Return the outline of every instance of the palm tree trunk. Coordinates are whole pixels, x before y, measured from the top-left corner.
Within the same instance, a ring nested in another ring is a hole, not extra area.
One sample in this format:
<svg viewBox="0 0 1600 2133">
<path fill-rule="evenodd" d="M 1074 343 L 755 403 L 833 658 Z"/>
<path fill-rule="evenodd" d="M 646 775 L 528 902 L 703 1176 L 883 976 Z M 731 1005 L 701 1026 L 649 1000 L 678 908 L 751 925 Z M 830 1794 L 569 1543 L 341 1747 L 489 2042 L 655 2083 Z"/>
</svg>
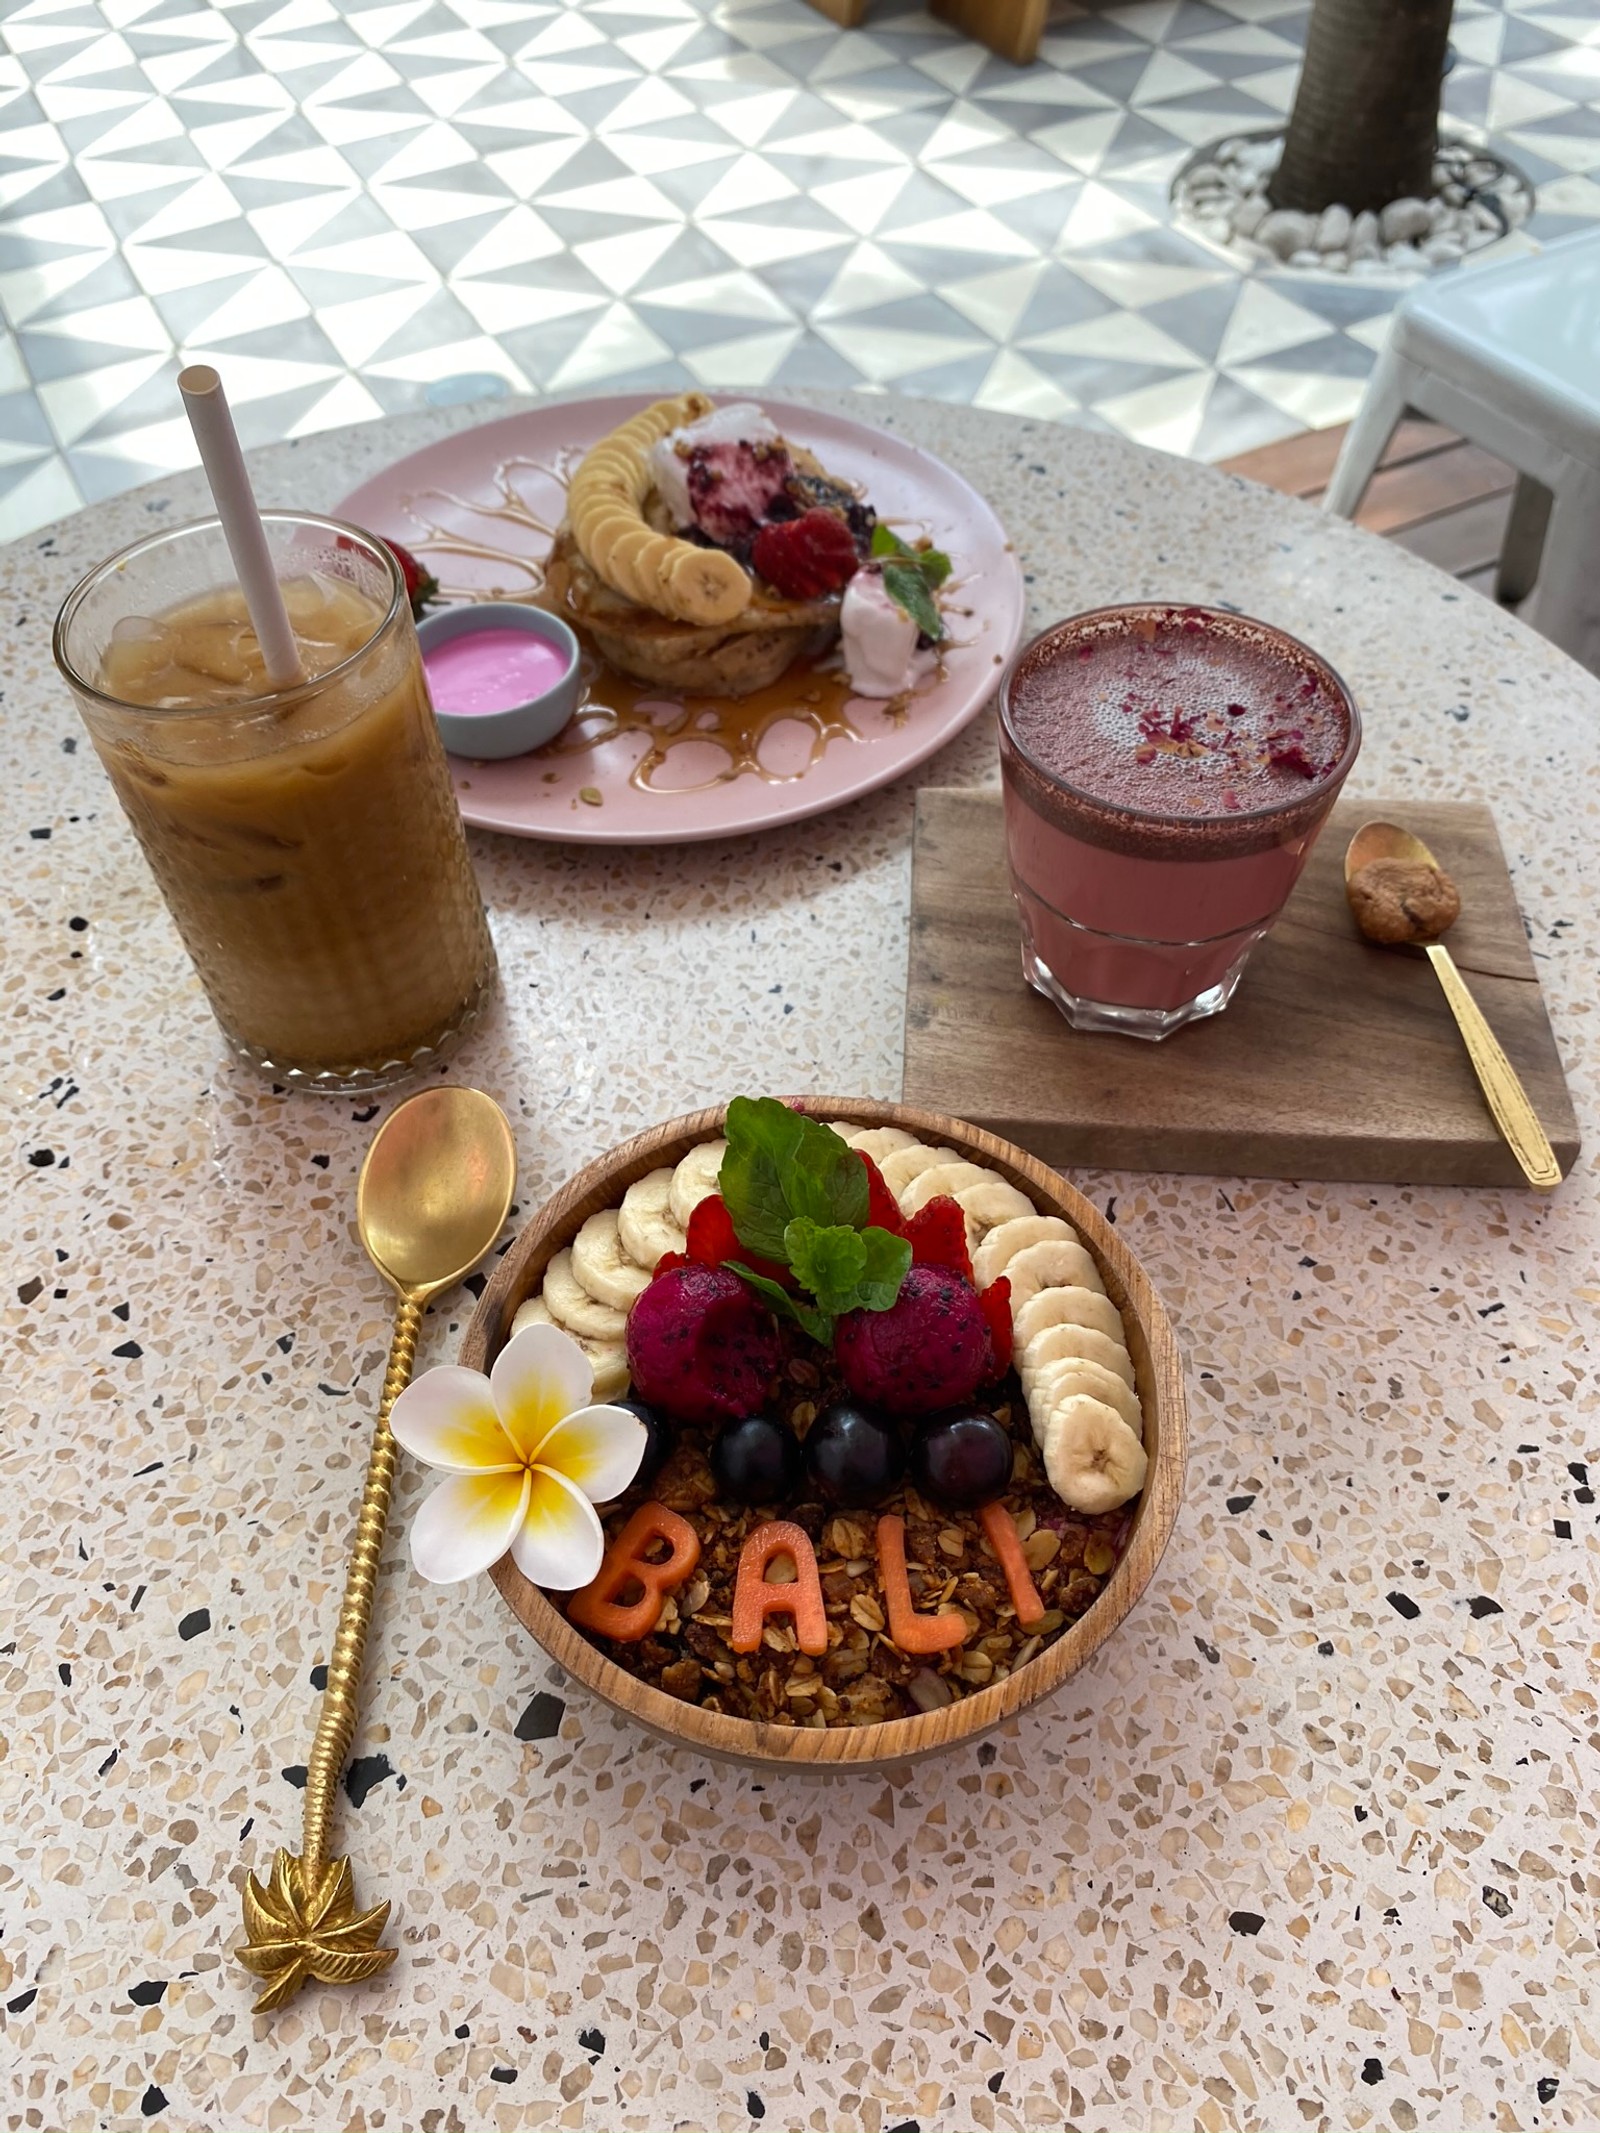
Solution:
<svg viewBox="0 0 1600 2133">
<path fill-rule="evenodd" d="M 1273 206 L 1315 212 L 1338 202 L 1353 210 L 1379 209 L 1395 198 L 1429 196 L 1452 0 L 1314 0 L 1305 56 L 1281 161 L 1268 189 Z"/>
</svg>

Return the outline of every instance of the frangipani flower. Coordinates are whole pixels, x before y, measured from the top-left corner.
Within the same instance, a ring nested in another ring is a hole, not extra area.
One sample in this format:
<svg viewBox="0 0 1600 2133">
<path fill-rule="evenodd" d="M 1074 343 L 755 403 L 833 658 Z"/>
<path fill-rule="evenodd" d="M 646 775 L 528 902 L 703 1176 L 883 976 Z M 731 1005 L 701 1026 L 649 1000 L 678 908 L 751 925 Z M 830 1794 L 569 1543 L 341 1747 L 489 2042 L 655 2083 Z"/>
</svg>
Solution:
<svg viewBox="0 0 1600 2133">
<path fill-rule="evenodd" d="M 645 1452 L 648 1432 L 636 1416 L 621 1407 L 590 1404 L 592 1366 L 575 1341 L 553 1325 L 534 1324 L 515 1336 L 501 1351 L 488 1376 L 456 1365 L 430 1369 L 399 1395 L 389 1419 L 394 1436 L 415 1457 L 450 1476 L 425 1499 L 411 1526 L 411 1552 L 416 1570 L 431 1582 L 458 1582 L 484 1571 L 508 1551 L 528 1580 L 551 1590 L 572 1590 L 590 1583 L 601 1567 L 605 1539 L 594 1505 L 616 1499 L 632 1481 Z"/>
</svg>

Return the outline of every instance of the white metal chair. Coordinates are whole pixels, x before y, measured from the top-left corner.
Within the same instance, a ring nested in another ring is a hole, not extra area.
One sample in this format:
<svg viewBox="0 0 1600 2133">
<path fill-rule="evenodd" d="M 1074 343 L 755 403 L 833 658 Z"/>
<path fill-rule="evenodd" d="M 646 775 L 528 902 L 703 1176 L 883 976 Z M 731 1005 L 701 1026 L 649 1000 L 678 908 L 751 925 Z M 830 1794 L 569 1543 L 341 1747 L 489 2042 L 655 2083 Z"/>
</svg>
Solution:
<svg viewBox="0 0 1600 2133">
<path fill-rule="evenodd" d="M 1404 297 L 1324 497 L 1325 509 L 1353 516 L 1394 428 L 1408 408 L 1438 420 L 1517 468 L 1519 480 L 1499 569 L 1497 598 L 1519 600 L 1538 582 L 1532 619 L 1544 635 L 1594 672 L 1600 673 L 1600 231 L 1559 240 L 1535 255 L 1448 274 Z"/>
</svg>

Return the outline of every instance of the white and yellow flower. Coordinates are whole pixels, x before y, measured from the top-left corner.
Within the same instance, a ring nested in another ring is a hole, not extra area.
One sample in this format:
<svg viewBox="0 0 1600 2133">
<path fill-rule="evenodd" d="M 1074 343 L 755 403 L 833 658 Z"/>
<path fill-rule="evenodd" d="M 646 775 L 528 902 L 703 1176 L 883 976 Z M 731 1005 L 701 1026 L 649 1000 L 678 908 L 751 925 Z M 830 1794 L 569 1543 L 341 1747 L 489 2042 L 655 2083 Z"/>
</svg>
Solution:
<svg viewBox="0 0 1600 2133">
<path fill-rule="evenodd" d="M 553 1325 L 534 1324 L 515 1336 L 501 1351 L 488 1376 L 459 1366 L 435 1367 L 413 1382 L 396 1400 L 389 1422 L 396 1439 L 415 1457 L 450 1476 L 425 1499 L 411 1526 L 411 1553 L 419 1575 L 444 1584 L 475 1576 L 509 1552 L 527 1579 L 550 1590 L 572 1590 L 590 1583 L 600 1570 L 605 1538 L 594 1505 L 616 1499 L 632 1482 L 644 1455 L 648 1434 L 636 1415 L 616 1406 L 591 1404 L 592 1365 L 574 1340 Z"/>
</svg>

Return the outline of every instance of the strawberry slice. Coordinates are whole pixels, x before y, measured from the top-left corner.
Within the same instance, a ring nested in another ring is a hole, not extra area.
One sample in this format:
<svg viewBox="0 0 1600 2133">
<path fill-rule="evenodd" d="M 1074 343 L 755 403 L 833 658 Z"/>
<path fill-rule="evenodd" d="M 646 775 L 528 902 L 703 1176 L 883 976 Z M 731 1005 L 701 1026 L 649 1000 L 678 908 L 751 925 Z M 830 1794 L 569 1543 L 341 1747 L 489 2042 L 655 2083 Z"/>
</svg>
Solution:
<svg viewBox="0 0 1600 2133">
<path fill-rule="evenodd" d="M 874 1161 L 862 1153 L 861 1158 L 867 1169 L 869 1188 L 868 1226 L 880 1227 L 893 1235 L 903 1234 L 903 1222 L 898 1205 Z"/>
<path fill-rule="evenodd" d="M 843 588 L 860 565 L 855 540 L 843 519 L 831 511 L 817 506 L 792 519 L 763 526 L 756 536 L 750 557 L 757 572 L 785 598 L 808 601 L 822 598 Z"/>
<path fill-rule="evenodd" d="M 903 1233 L 912 1244 L 913 1264 L 938 1266 L 958 1275 L 970 1286 L 975 1286 L 973 1269 L 966 1241 L 965 1215 L 958 1203 L 946 1194 L 931 1199 L 902 1225 Z"/>
<path fill-rule="evenodd" d="M 691 1262 L 710 1267 L 718 1267 L 731 1260 L 743 1264 L 788 1288 L 795 1286 L 789 1268 L 753 1255 L 740 1242 L 729 1211 L 721 1195 L 714 1193 L 698 1203 L 691 1215 L 686 1234 L 687 1256 Z"/>
<path fill-rule="evenodd" d="M 1013 1355 L 1013 1324 L 1011 1308 L 1011 1286 L 1008 1278 L 1002 1275 L 978 1293 L 978 1302 L 988 1327 L 994 1368 L 985 1383 L 995 1382 L 1003 1377 L 1011 1366 Z"/>
</svg>

